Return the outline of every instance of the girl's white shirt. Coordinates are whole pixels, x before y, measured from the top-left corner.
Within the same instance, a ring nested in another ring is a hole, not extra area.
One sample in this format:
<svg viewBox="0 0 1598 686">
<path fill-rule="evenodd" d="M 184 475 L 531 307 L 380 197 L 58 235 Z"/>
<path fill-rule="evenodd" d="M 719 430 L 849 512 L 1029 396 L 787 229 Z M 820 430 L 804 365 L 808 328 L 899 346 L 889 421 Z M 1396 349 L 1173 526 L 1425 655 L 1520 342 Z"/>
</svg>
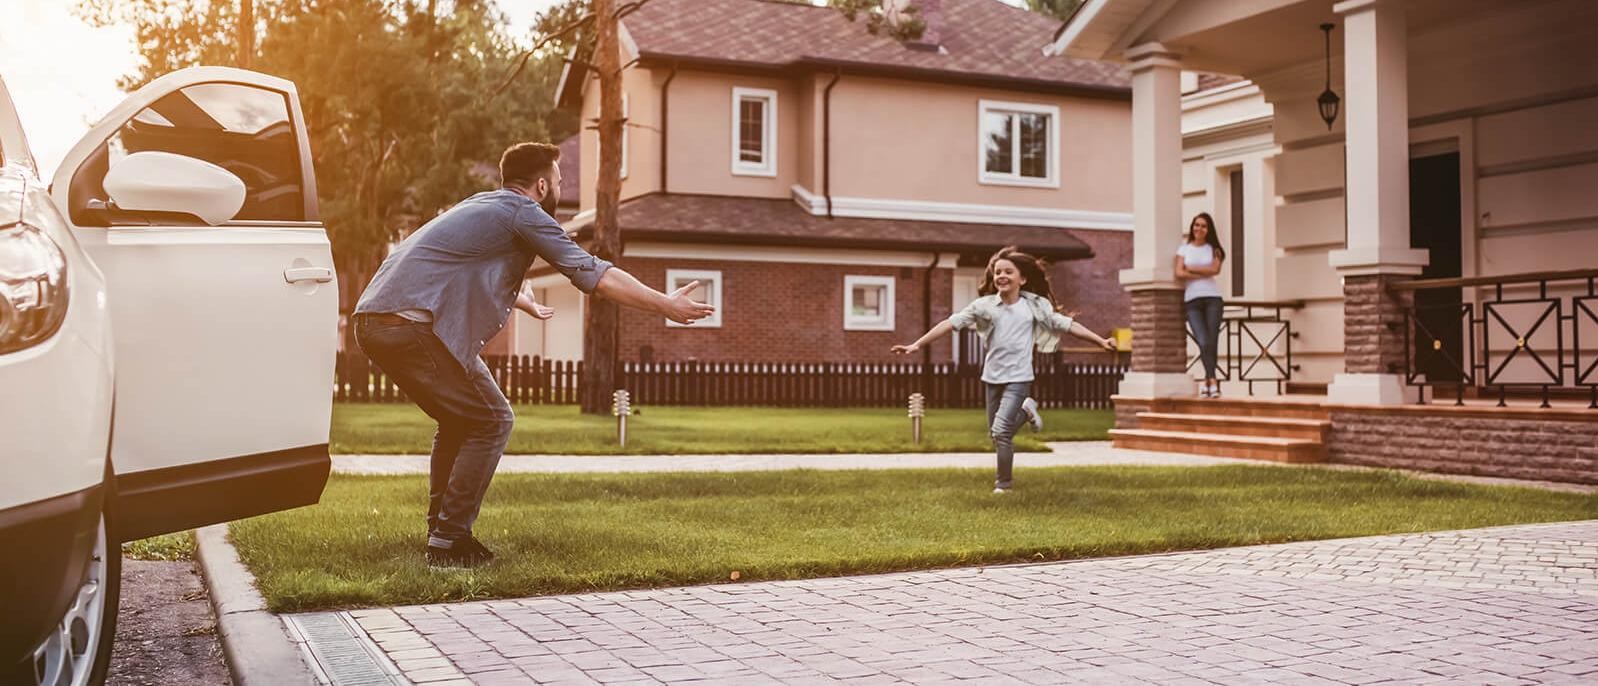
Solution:
<svg viewBox="0 0 1598 686">
<path fill-rule="evenodd" d="M 1047 298 L 1027 291 L 1019 293 L 1033 314 L 1033 346 L 1038 352 L 1051 353 L 1058 348 L 1061 334 L 1070 330 L 1073 324 L 1072 318 L 1055 311 Z M 989 344 L 990 334 L 1003 306 L 1001 298 L 996 294 L 979 297 L 961 310 L 951 315 L 947 320 L 954 329 L 975 328 L 984 345 Z"/>
</svg>

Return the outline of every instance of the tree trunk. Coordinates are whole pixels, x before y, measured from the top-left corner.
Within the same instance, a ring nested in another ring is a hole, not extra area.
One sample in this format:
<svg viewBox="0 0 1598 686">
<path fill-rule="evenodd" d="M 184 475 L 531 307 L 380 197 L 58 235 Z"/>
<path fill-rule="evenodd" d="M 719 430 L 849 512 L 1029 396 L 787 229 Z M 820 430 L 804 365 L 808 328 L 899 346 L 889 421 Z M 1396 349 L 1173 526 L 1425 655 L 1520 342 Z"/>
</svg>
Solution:
<svg viewBox="0 0 1598 686">
<path fill-rule="evenodd" d="M 238 67 L 245 69 L 251 68 L 255 49 L 255 37 L 254 0 L 240 0 L 240 11 L 237 28 L 238 36 Z"/>
<path fill-rule="evenodd" d="M 594 224 L 594 251 L 597 256 L 610 261 L 618 261 L 621 251 L 621 240 L 618 222 L 622 130 L 621 83 L 614 0 L 594 0 L 593 7 L 597 37 L 595 48 L 595 67 L 600 87 L 599 136 L 599 161 L 596 186 L 596 212 Z M 611 396 L 617 381 L 616 367 L 620 322 L 618 305 L 599 296 L 591 296 L 587 312 L 581 406 L 583 413 L 598 414 L 609 412 Z"/>
</svg>

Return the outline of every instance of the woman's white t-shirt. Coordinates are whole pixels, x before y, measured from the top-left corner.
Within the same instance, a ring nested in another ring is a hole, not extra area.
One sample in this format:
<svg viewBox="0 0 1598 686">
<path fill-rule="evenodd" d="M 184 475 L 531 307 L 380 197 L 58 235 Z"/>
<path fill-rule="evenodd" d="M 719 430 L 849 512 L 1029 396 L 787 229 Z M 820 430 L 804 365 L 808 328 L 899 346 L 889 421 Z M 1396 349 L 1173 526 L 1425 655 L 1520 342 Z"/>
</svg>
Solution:
<svg viewBox="0 0 1598 686">
<path fill-rule="evenodd" d="M 1185 241 L 1178 250 L 1177 254 L 1183 258 L 1184 264 L 1188 267 L 1209 268 L 1214 262 L 1214 251 L 1212 246 L 1206 243 L 1198 245 Z M 1223 297 L 1214 276 L 1187 279 L 1184 295 L 1184 301 L 1190 301 L 1205 297 Z"/>
<path fill-rule="evenodd" d="M 1029 382 L 1034 380 L 1033 360 L 1034 334 L 1034 317 L 1031 306 L 1024 297 L 1011 304 L 1000 304 L 998 308 L 999 314 L 993 323 L 987 342 L 988 349 L 984 363 L 982 381 L 993 384 Z"/>
</svg>

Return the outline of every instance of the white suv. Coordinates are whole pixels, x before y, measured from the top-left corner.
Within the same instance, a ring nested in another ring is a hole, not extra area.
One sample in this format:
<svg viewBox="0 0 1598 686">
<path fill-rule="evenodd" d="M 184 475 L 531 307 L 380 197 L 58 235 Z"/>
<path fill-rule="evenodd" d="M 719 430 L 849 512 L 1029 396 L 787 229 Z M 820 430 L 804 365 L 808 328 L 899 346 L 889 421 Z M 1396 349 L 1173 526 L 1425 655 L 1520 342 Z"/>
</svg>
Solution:
<svg viewBox="0 0 1598 686">
<path fill-rule="evenodd" d="M 67 154 L 48 189 L 41 182 L 4 83 L 0 82 L 0 473 L 0 683 L 79 684 L 103 681 L 113 637 L 119 592 L 120 542 L 315 503 L 329 473 L 328 441 L 337 328 L 337 295 L 329 243 L 319 216 L 308 138 L 295 87 L 289 81 L 237 69 L 202 67 L 171 73 L 141 88 L 105 117 Z"/>
</svg>

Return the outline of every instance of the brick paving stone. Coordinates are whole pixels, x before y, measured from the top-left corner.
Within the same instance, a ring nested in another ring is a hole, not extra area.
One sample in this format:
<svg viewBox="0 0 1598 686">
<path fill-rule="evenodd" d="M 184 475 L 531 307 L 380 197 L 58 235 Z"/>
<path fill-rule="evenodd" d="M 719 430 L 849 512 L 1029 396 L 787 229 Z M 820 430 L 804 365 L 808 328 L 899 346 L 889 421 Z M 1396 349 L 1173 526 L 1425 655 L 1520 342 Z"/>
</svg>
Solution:
<svg viewBox="0 0 1598 686">
<path fill-rule="evenodd" d="M 421 666 L 442 655 L 449 669 L 406 671 L 412 680 L 472 678 L 480 683 L 1022 683 L 1026 684 L 1154 682 L 1169 683 L 1594 683 L 1598 672 L 1598 520 L 1313 542 L 1086 561 L 597 594 L 355 611 L 351 615 L 396 662 Z"/>
</svg>

